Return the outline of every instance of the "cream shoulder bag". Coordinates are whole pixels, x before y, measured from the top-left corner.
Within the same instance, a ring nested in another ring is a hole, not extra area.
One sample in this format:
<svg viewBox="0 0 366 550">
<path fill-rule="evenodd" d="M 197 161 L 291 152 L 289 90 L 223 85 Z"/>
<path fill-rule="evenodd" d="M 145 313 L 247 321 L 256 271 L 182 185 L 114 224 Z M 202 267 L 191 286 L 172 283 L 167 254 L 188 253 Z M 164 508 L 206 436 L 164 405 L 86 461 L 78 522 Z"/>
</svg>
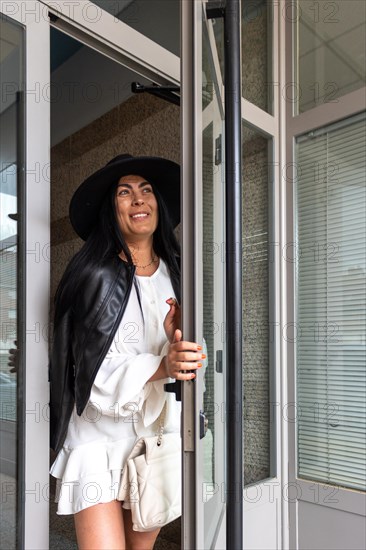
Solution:
<svg viewBox="0 0 366 550">
<path fill-rule="evenodd" d="M 150 437 L 142 437 L 137 441 L 128 458 L 122 473 L 120 488 L 117 499 L 126 503 L 126 507 L 130 507 L 131 511 L 134 530 L 142 532 L 154 530 L 171 522 L 181 515 L 181 438 L 179 433 L 170 433 L 164 434 L 164 424 L 167 405 L 166 401 L 159 417 L 159 435 Z"/>
</svg>

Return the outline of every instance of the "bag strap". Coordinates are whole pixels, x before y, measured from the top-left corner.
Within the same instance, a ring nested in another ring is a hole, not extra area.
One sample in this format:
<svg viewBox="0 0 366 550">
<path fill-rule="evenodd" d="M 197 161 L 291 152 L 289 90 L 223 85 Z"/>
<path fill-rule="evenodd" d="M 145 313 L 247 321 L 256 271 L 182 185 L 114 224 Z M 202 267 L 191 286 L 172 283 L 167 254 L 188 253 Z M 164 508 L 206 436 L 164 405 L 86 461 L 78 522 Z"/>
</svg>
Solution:
<svg viewBox="0 0 366 550">
<path fill-rule="evenodd" d="M 158 435 L 157 445 L 160 446 L 161 444 L 164 431 L 165 418 L 166 414 L 167 406 L 167 401 L 165 401 L 164 405 L 160 414 L 158 418 L 159 422 Z"/>
</svg>

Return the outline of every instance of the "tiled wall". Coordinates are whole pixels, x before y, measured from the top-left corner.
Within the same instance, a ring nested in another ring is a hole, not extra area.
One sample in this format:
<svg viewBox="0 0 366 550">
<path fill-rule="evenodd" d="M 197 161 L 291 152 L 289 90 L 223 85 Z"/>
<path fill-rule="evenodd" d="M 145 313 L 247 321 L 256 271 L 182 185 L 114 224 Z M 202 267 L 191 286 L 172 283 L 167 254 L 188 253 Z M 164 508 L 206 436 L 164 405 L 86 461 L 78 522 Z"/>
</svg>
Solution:
<svg viewBox="0 0 366 550">
<path fill-rule="evenodd" d="M 69 260 L 82 244 L 82 240 L 75 235 L 68 218 L 68 209 L 70 200 L 75 190 L 84 179 L 119 154 L 162 156 L 180 162 L 180 114 L 179 107 L 147 94 L 142 94 L 133 97 L 54 147 L 51 152 L 52 177 L 51 192 L 51 318 L 53 297 L 59 281 Z M 55 507 L 53 501 L 54 479 L 51 477 L 51 514 L 50 547 L 55 548 L 77 548 L 72 516 L 56 516 Z M 155 546 L 156 550 L 178 549 L 180 539 L 180 519 L 163 528 Z M 51 463 L 54 457 L 52 453 Z"/>
<path fill-rule="evenodd" d="M 51 172 L 51 295 L 53 297 L 61 276 L 70 258 L 80 248 L 82 241 L 75 235 L 68 218 L 68 209 L 70 200 L 75 190 L 84 179 L 119 154 L 163 156 L 179 163 L 180 147 L 180 132 L 179 107 L 147 94 L 140 94 L 132 97 L 122 104 L 52 148 L 51 155 L 52 174 Z"/>
<path fill-rule="evenodd" d="M 272 17 L 269 3 L 264 2 L 255 6 L 256 2 L 250 2 L 242 1 L 242 93 L 243 97 L 260 108 L 266 111 L 271 109 L 269 91 L 270 93 L 271 70 L 270 31 L 271 27 L 268 23 Z"/>
<path fill-rule="evenodd" d="M 269 218 L 268 139 L 243 125 L 243 185 L 242 189 L 243 211 L 243 253 L 242 257 L 243 275 L 243 337 L 244 419 L 244 477 L 246 485 L 269 477 L 270 473 L 270 390 L 269 325 L 270 321 L 269 300 L 269 251 L 270 231 Z"/>
</svg>

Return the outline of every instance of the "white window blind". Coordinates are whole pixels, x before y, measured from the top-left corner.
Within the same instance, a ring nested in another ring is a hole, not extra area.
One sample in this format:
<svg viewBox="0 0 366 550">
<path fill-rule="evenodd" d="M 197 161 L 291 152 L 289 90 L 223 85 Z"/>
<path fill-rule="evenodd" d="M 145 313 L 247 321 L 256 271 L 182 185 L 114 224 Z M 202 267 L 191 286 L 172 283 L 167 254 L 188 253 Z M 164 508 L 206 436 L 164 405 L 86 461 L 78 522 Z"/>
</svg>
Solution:
<svg viewBox="0 0 366 550">
<path fill-rule="evenodd" d="M 365 118 L 360 116 L 355 119 L 301 138 L 297 142 L 296 226 L 297 232 L 296 292 L 297 314 L 296 349 L 297 378 L 298 476 L 350 488 L 365 490 L 366 472 L 366 279 L 366 198 L 365 177 L 366 137 Z"/>
</svg>

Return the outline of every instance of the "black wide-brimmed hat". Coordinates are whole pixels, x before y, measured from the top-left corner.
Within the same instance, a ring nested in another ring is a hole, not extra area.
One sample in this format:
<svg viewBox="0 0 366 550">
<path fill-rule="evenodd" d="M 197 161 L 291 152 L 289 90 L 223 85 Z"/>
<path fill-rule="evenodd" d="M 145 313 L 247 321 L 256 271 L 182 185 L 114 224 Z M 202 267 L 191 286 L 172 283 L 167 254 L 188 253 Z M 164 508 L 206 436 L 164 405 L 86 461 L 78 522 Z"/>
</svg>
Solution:
<svg viewBox="0 0 366 550">
<path fill-rule="evenodd" d="M 126 154 L 122 154 L 112 159 L 102 168 L 87 178 L 76 190 L 70 202 L 69 214 L 72 225 L 77 234 L 84 240 L 86 240 L 97 222 L 101 205 L 106 194 L 112 185 L 116 183 L 124 175 L 138 175 L 143 177 L 157 188 L 165 201 L 173 226 L 179 225 L 180 217 L 180 168 L 177 163 L 160 157 L 136 157 Z"/>
</svg>

